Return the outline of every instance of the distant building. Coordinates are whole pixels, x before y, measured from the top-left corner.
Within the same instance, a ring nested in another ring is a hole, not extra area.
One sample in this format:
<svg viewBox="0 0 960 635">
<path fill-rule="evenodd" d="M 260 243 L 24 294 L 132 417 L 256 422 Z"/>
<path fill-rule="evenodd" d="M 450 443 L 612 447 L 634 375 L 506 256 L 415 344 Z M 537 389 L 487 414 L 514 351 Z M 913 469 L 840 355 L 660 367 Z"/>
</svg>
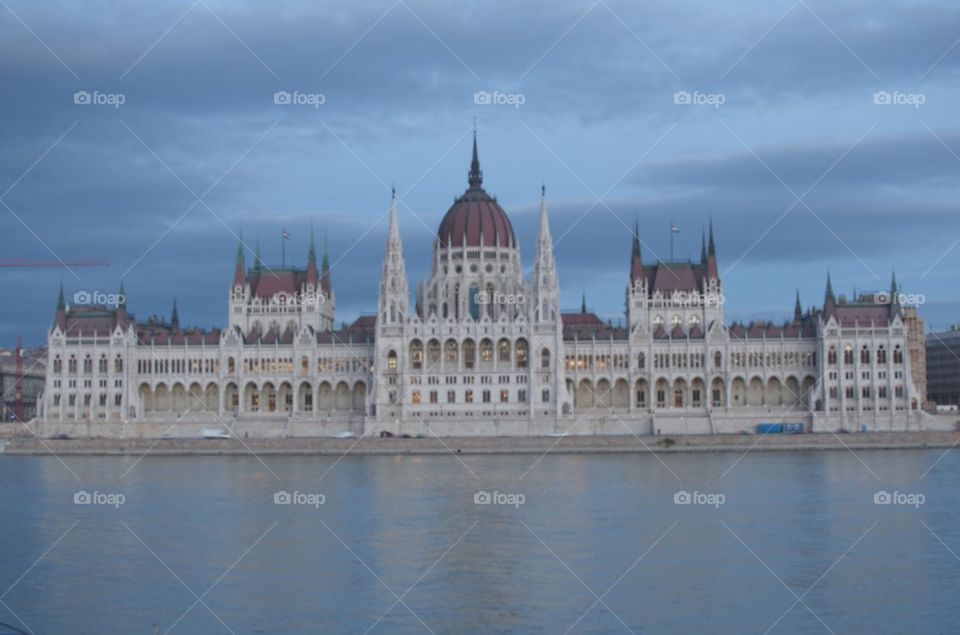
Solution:
<svg viewBox="0 0 960 635">
<path fill-rule="evenodd" d="M 954 325 L 949 331 L 938 333 L 929 333 L 926 338 L 926 364 L 928 399 L 938 405 L 955 405 L 960 404 L 960 325 Z"/>
<path fill-rule="evenodd" d="M 37 415 L 37 401 L 44 388 L 47 356 L 44 349 L 22 350 L 22 362 L 21 401 L 23 421 L 29 421 Z M 14 349 L 0 349 L 0 419 L 5 422 L 14 421 L 16 412 L 16 358 Z"/>
</svg>

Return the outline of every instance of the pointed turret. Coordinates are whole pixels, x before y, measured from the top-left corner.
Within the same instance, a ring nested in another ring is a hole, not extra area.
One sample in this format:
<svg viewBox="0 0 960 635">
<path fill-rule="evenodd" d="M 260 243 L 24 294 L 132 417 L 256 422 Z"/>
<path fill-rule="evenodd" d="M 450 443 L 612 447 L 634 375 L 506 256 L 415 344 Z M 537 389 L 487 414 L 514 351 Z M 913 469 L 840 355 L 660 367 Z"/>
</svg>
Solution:
<svg viewBox="0 0 960 635">
<path fill-rule="evenodd" d="M 176 298 L 174 298 L 173 303 L 171 315 L 170 322 L 171 327 L 175 330 L 179 330 L 179 318 Z"/>
<path fill-rule="evenodd" d="M 585 291 L 582 291 L 581 313 L 582 314 L 586 314 L 587 312 L 587 308 L 585 296 Z"/>
<path fill-rule="evenodd" d="M 400 242 L 400 237 L 398 225 L 396 201 L 397 200 L 395 187 L 391 189 L 391 202 L 389 212 L 388 231 L 388 235 L 387 239 L 388 243 L 395 241 Z"/>
<path fill-rule="evenodd" d="M 127 310 L 127 305 L 123 281 L 121 281 L 118 294 L 118 301 L 117 308 L 118 306 L 117 317 L 118 323 L 122 322 L 125 326 L 128 315 Z"/>
<path fill-rule="evenodd" d="M 474 128 L 471 168 L 468 177 L 468 181 L 470 189 L 480 189 L 482 186 L 482 174 L 478 157 L 477 141 L 476 128 Z"/>
<path fill-rule="evenodd" d="M 559 315 L 559 295 L 555 261 L 553 252 L 554 246 L 549 226 L 548 211 L 545 190 L 545 186 L 541 186 L 540 223 L 532 282 L 533 303 L 531 307 L 533 311 L 532 318 L 539 321 L 548 322 L 556 319 Z"/>
<path fill-rule="evenodd" d="M 706 264 L 707 260 L 706 241 L 705 235 L 705 231 L 702 229 L 701 240 L 701 245 L 700 260 L 701 264 Z"/>
<path fill-rule="evenodd" d="M 719 278 L 718 270 L 712 218 L 709 220 L 709 236 L 707 248 L 707 262 L 708 276 L 711 278 Z"/>
<path fill-rule="evenodd" d="M 801 322 L 802 318 L 802 310 L 800 297 L 798 288 L 796 294 L 794 312 L 794 322 L 797 323 Z"/>
<path fill-rule="evenodd" d="M 378 326 L 404 324 L 408 311 L 409 294 L 402 249 L 402 244 L 398 226 L 397 211 L 397 199 L 395 190 L 392 190 L 389 214 L 389 223 L 378 298 L 379 311 Z"/>
<path fill-rule="evenodd" d="M 257 236 L 255 248 L 255 260 L 253 268 L 254 271 L 259 273 L 262 269 L 262 264 L 259 235 Z"/>
<path fill-rule="evenodd" d="M 900 312 L 901 308 L 899 300 L 900 298 L 900 290 L 897 284 L 895 270 L 894 270 L 892 274 L 890 292 L 889 291 L 890 301 L 890 317 L 892 317 Z"/>
<path fill-rule="evenodd" d="M 639 238 L 639 227 L 638 220 L 635 216 L 635 226 L 633 232 L 631 244 L 631 253 L 630 278 L 631 284 L 636 280 L 642 276 L 642 257 L 641 246 Z"/>
<path fill-rule="evenodd" d="M 324 241 L 324 246 L 320 277 L 321 289 L 326 298 L 332 298 L 332 286 L 330 276 L 330 270 L 327 239 L 325 234 Z"/>
<path fill-rule="evenodd" d="M 66 327 L 66 306 L 62 281 L 60 282 L 55 318 L 55 325 L 60 327 L 61 331 L 65 331 Z"/>
<path fill-rule="evenodd" d="M 306 285 L 311 287 L 316 288 L 318 281 L 318 277 L 314 233 L 313 225 L 311 222 L 310 241 L 308 256 L 306 279 Z"/>
<path fill-rule="evenodd" d="M 235 272 L 233 282 L 233 287 L 244 287 L 246 271 L 245 266 L 244 247 L 242 237 L 242 230 L 238 239 L 237 254 L 235 266 Z"/>
<path fill-rule="evenodd" d="M 834 294 L 830 272 L 828 271 L 824 304 L 824 313 L 828 316 L 832 314 L 836 304 L 836 299 Z"/>
</svg>

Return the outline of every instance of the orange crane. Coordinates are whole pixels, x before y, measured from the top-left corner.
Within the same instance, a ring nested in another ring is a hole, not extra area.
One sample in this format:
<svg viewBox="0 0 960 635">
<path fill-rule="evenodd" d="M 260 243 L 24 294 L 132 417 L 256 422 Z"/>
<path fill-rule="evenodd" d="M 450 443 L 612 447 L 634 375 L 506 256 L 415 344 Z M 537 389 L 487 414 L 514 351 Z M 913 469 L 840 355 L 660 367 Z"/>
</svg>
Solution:
<svg viewBox="0 0 960 635">
<path fill-rule="evenodd" d="M 0 258 L 0 267 L 5 268 L 55 268 L 66 267 L 70 268 L 75 267 L 105 267 L 110 266 L 110 262 L 101 260 L 68 260 L 64 261 L 56 260 L 39 260 L 23 258 Z"/>
</svg>

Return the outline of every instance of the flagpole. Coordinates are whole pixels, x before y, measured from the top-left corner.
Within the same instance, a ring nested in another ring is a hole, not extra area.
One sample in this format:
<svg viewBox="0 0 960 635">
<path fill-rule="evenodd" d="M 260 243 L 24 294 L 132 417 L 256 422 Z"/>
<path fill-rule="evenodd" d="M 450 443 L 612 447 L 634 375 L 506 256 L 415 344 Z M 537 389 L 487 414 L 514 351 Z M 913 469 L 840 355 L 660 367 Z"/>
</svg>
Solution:
<svg viewBox="0 0 960 635">
<path fill-rule="evenodd" d="M 671 219 L 670 232 L 670 262 L 673 263 L 674 261 L 674 241 L 675 225 Z"/>
<path fill-rule="evenodd" d="M 282 268 L 285 268 L 285 251 L 286 233 L 285 228 L 282 228 L 281 240 L 282 252 Z"/>
</svg>

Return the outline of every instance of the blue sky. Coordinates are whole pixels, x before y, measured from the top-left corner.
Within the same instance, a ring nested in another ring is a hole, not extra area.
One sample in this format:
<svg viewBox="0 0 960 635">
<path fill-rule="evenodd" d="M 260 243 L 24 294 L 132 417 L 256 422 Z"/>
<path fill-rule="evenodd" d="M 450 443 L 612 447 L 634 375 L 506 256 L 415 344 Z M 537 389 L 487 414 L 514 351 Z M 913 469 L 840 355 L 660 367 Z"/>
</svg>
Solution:
<svg viewBox="0 0 960 635">
<path fill-rule="evenodd" d="M 427 275 L 433 234 L 448 206 L 466 186 L 472 122 L 476 116 L 485 185 L 511 216 L 526 263 L 533 253 L 540 185 L 547 184 L 564 306 L 577 309 L 584 288 L 589 306 L 606 319 L 621 319 L 633 221 L 638 218 L 645 261 L 668 257 L 670 221 L 677 224 L 676 258 L 697 257 L 702 226 L 713 216 L 729 320 L 786 319 L 798 288 L 805 306 L 821 302 L 828 268 L 839 294 L 887 288 L 894 267 L 905 292 L 925 296 L 921 314 L 935 330 L 960 321 L 956 284 L 960 254 L 958 94 L 960 7 L 950 2 L 797 1 L 641 4 L 611 0 L 576 2 L 299 2 L 31 2 L 7 0 L 0 10 L 0 230 L 4 239 L 0 258 L 108 259 L 110 268 L 0 269 L 5 300 L 0 311 L 0 345 L 10 345 L 16 334 L 40 344 L 52 319 L 58 283 L 68 291 L 115 291 L 123 279 L 130 309 L 140 318 L 168 312 L 176 295 L 182 323 L 222 326 L 240 226 L 249 249 L 259 234 L 266 262 L 279 264 L 281 226 L 289 230 L 288 261 L 304 262 L 312 222 L 319 242 L 327 235 L 341 321 L 374 311 L 391 185 L 401 196 L 400 222 L 411 283 Z M 303 95 L 301 104 L 274 103 L 277 91 Z M 504 103 L 475 104 L 477 91 L 496 93 Z M 113 103 L 74 103 L 79 90 L 99 100 Z M 692 103 L 677 103 L 676 93 L 690 93 Z"/>
</svg>

